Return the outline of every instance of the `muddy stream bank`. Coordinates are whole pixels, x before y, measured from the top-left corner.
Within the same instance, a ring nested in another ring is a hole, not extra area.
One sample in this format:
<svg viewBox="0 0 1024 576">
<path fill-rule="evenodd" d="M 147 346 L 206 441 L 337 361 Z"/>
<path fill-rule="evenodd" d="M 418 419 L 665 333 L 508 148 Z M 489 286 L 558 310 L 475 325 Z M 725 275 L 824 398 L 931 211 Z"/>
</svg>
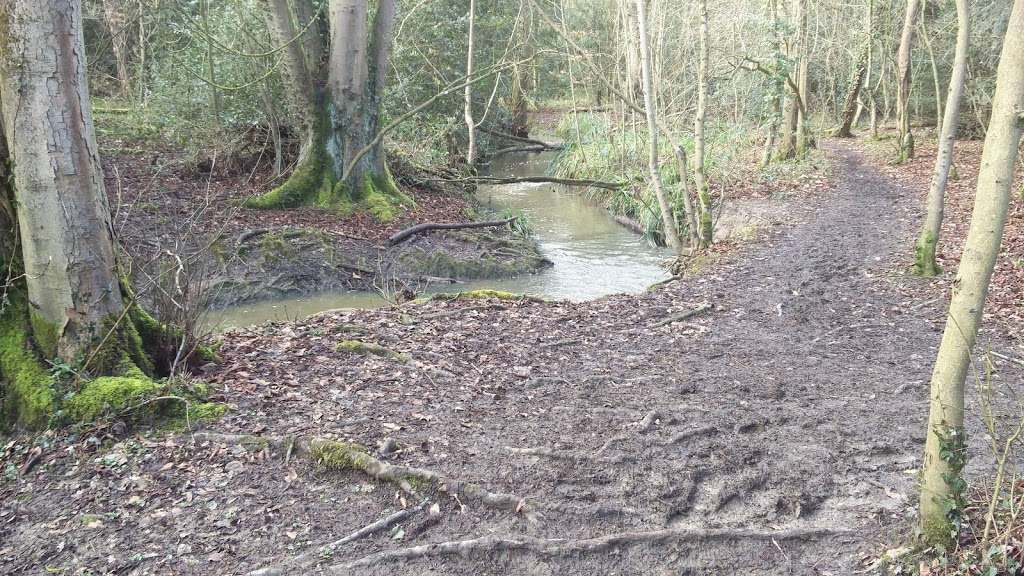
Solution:
<svg viewBox="0 0 1024 576">
<path fill-rule="evenodd" d="M 651 246 L 642 238 L 616 222 L 608 212 L 576 191 L 548 184 L 523 183 L 517 184 L 479 186 L 477 199 L 483 208 L 499 213 L 509 210 L 523 213 L 528 221 L 542 256 L 552 264 L 510 277 L 462 281 L 455 284 L 439 282 L 417 285 L 419 292 L 458 291 L 486 288 L 521 293 L 553 299 L 581 301 L 618 293 L 637 293 L 669 276 L 661 264 L 671 256 L 668 250 Z M 212 311 L 209 317 L 210 324 L 225 328 L 247 326 L 270 320 L 295 320 L 325 310 L 343 308 L 370 308 L 384 305 L 386 301 L 374 290 L 333 290 L 310 295 L 299 295 L 245 303 Z M 553 153 L 509 155 L 493 163 L 487 171 L 488 175 L 500 177 L 544 175 L 553 159 Z M 443 277 L 443 270 L 424 270 Z"/>
</svg>

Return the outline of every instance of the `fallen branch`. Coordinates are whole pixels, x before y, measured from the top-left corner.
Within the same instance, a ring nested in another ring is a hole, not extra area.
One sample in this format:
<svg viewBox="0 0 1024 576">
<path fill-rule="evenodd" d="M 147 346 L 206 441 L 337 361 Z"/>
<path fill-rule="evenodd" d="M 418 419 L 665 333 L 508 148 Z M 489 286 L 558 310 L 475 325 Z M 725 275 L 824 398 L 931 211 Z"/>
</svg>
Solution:
<svg viewBox="0 0 1024 576">
<path fill-rule="evenodd" d="M 556 184 L 566 186 L 585 187 L 598 188 L 617 191 L 628 186 L 623 182 L 612 182 L 584 179 L 570 179 L 553 177 L 537 176 L 511 177 L 500 177 L 474 176 L 463 180 L 477 183 L 490 184 L 544 183 Z"/>
<path fill-rule="evenodd" d="M 406 240 L 415 235 L 434 230 L 449 230 L 493 227 L 504 226 L 512 223 L 518 217 L 513 217 L 505 220 L 449 224 L 441 223 L 422 223 L 400 231 L 391 236 L 387 241 L 387 246 L 394 246 Z"/>
<path fill-rule="evenodd" d="M 420 496 L 409 481 L 418 481 L 435 485 L 439 491 L 447 493 L 458 499 L 476 502 L 487 507 L 509 511 L 515 514 L 522 514 L 528 521 L 535 522 L 539 520 L 539 515 L 525 499 L 516 495 L 489 491 L 479 485 L 449 479 L 436 472 L 425 469 L 389 464 L 370 455 L 367 449 L 356 444 L 321 438 L 309 437 L 282 438 L 224 434 L 209 432 L 199 432 L 194 434 L 195 439 L 242 446 L 252 450 L 269 450 L 281 452 L 291 446 L 293 456 L 306 455 L 325 468 L 336 470 L 353 470 L 362 472 L 375 479 L 395 484 L 411 495 Z"/>
<path fill-rule="evenodd" d="M 325 545 L 313 548 L 293 558 L 276 565 L 249 572 L 247 576 L 277 576 L 297 572 L 301 569 L 310 567 L 327 554 L 333 555 L 341 546 L 389 528 L 398 523 L 423 510 L 430 501 L 426 498 L 418 506 L 401 510 L 374 522 L 340 539 Z"/>
<path fill-rule="evenodd" d="M 650 325 L 651 328 L 655 328 L 678 322 L 683 321 L 708 311 L 714 307 L 710 304 L 704 304 L 696 308 L 679 314 L 677 314 Z"/>
<path fill-rule="evenodd" d="M 558 150 L 563 148 L 561 146 L 555 147 L 551 147 L 544 145 L 529 145 L 525 146 L 515 146 L 501 149 L 496 151 L 490 155 L 490 159 L 494 159 L 509 153 L 537 153 L 552 150 Z"/>
<path fill-rule="evenodd" d="M 809 527 L 775 531 L 743 529 L 709 529 L 687 528 L 617 533 L 599 537 L 575 540 L 559 539 L 546 539 L 523 535 L 508 537 L 490 535 L 474 539 L 434 543 L 402 549 L 379 552 L 348 563 L 329 567 L 330 572 L 339 573 L 359 567 L 378 566 L 398 561 L 427 557 L 450 556 L 464 557 L 506 551 L 524 551 L 547 557 L 604 551 L 624 545 L 667 542 L 748 540 L 767 541 L 798 540 L 823 537 L 847 533 L 849 530 L 824 527 Z"/>
<path fill-rule="evenodd" d="M 560 149 L 564 146 L 560 144 L 551 144 L 538 140 L 500 132 L 490 129 L 480 127 L 477 129 L 490 135 L 509 140 L 539 146 L 549 150 Z"/>
</svg>

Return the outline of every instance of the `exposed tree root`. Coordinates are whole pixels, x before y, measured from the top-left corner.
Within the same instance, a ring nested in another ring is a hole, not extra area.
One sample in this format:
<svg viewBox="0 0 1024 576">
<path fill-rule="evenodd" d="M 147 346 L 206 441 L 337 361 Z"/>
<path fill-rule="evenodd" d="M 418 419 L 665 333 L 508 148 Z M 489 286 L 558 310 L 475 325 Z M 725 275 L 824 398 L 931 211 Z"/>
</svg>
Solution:
<svg viewBox="0 0 1024 576">
<path fill-rule="evenodd" d="M 708 425 L 681 432 L 673 436 L 667 443 L 670 445 L 679 443 L 696 437 L 714 434 L 718 431 L 717 427 Z"/>
<path fill-rule="evenodd" d="M 317 546 L 297 556 L 278 565 L 267 567 L 248 573 L 248 576 L 282 576 L 287 573 L 297 571 L 302 568 L 307 568 L 315 564 L 322 555 L 328 552 L 332 554 L 340 547 L 346 544 L 387 529 L 396 524 L 416 514 L 425 508 L 430 500 L 423 500 L 420 504 L 414 507 L 401 510 L 378 520 L 338 540 L 322 546 Z"/>
<path fill-rule="evenodd" d="M 429 557 L 450 556 L 464 557 L 506 551 L 521 551 L 543 556 L 560 556 L 570 554 L 603 552 L 616 547 L 640 544 L 665 542 L 749 540 L 774 541 L 820 538 L 848 532 L 842 529 L 812 527 L 775 531 L 740 529 L 668 529 L 644 532 L 632 532 L 618 533 L 594 538 L 574 540 L 558 539 L 545 539 L 522 535 L 506 537 L 490 535 L 474 539 L 436 543 L 376 553 L 346 564 L 335 565 L 329 568 L 331 573 L 344 573 L 354 568 L 382 565 L 398 561 Z"/>
<path fill-rule="evenodd" d="M 651 328 L 655 328 L 678 322 L 683 321 L 708 311 L 714 307 L 710 304 L 704 304 L 694 309 L 671 316 L 650 325 Z"/>
<path fill-rule="evenodd" d="M 320 438 L 281 438 L 223 434 L 208 432 L 197 432 L 192 436 L 198 441 L 211 441 L 234 445 L 241 445 L 251 450 L 268 450 L 276 452 L 290 450 L 293 456 L 307 455 L 326 468 L 340 470 L 350 469 L 360 471 L 375 479 L 394 483 L 408 493 L 419 496 L 413 484 L 424 483 L 435 485 L 439 491 L 447 493 L 461 501 L 474 502 L 487 507 L 503 510 L 522 515 L 531 522 L 538 522 L 541 516 L 526 499 L 512 494 L 491 492 L 476 484 L 449 479 L 436 472 L 426 469 L 389 464 L 371 456 L 366 448 L 355 444 Z"/>
<path fill-rule="evenodd" d="M 515 221 L 517 217 L 513 217 L 504 220 L 447 224 L 448 223 L 422 223 L 402 230 L 389 237 L 387 241 L 387 246 L 394 246 L 401 243 L 415 235 L 429 231 L 438 230 L 450 230 L 505 226 Z"/>
</svg>

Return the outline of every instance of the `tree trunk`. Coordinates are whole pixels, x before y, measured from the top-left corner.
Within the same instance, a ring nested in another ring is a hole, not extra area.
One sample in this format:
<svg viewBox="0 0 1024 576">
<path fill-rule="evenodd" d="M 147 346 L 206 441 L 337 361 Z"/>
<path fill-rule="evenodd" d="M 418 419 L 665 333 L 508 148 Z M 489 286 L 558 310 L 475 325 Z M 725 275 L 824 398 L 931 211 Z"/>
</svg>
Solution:
<svg viewBox="0 0 1024 576">
<path fill-rule="evenodd" d="M 643 92 L 648 128 L 649 155 L 648 160 L 649 173 L 652 185 L 660 208 L 665 240 L 667 244 L 678 252 L 682 248 L 672 208 L 663 187 L 660 174 L 658 146 L 658 128 L 655 104 L 652 89 L 651 56 L 648 37 L 645 0 L 636 0 L 636 17 L 638 28 Z M 684 173 L 680 178 L 686 178 Z"/>
<path fill-rule="evenodd" d="M 868 68 L 868 55 L 870 48 L 869 43 L 858 63 L 849 91 L 845 100 L 843 118 L 840 126 L 834 135 L 837 137 L 846 138 L 852 135 L 851 131 L 858 109 L 858 96 L 861 90 Z"/>
<path fill-rule="evenodd" d="M 807 105 L 807 100 L 809 96 L 809 45 L 806 0 L 799 0 L 797 4 L 798 16 L 798 59 L 799 63 L 797 81 L 798 90 L 796 95 L 798 118 L 796 128 L 796 156 L 804 156 L 811 144 L 811 139 L 808 133 L 809 123 Z M 833 90 L 833 94 L 839 90 Z"/>
<path fill-rule="evenodd" d="M 706 104 L 708 88 L 708 20 L 706 0 L 698 0 L 697 6 L 699 22 L 698 96 L 694 133 L 694 176 L 697 196 L 700 209 L 698 238 L 700 247 L 707 247 L 711 245 L 713 238 L 713 223 L 712 210 L 709 186 L 706 181 L 705 164 L 705 136 Z"/>
<path fill-rule="evenodd" d="M 48 358 L 58 357 L 68 362 L 77 362 L 102 333 L 125 310 L 115 265 L 111 224 L 89 102 L 80 3 L 74 0 L 36 0 L 0 3 L 0 18 L 7 26 L 2 48 L 0 95 L 8 140 L 7 145 L 13 156 L 13 176 L 32 331 L 41 352 Z"/>
<path fill-rule="evenodd" d="M 471 167 L 475 164 L 477 152 L 476 150 L 475 123 L 472 110 L 472 83 L 467 82 L 464 94 L 464 118 L 467 129 L 467 147 L 466 158 L 467 164 Z M 475 0 L 470 0 L 468 20 L 466 78 L 472 78 L 474 63 Z"/>
<path fill-rule="evenodd" d="M 111 46 L 114 57 L 119 90 L 118 95 L 123 98 L 127 97 L 130 92 L 130 77 L 128 59 L 128 32 L 126 28 L 127 21 L 122 0 L 103 0 L 103 7 L 111 37 Z"/>
<path fill-rule="evenodd" d="M 638 24 L 629 0 L 620 0 L 620 10 L 622 14 L 624 34 L 625 66 L 625 94 L 636 101 L 641 100 L 643 96 L 641 61 L 639 42 L 637 34 Z"/>
<path fill-rule="evenodd" d="M 286 0 L 267 0 L 269 21 L 279 43 L 288 45 L 284 55 L 288 92 L 300 112 L 306 137 L 296 168 L 283 186 L 247 202 L 247 206 L 259 208 L 284 208 L 307 204 L 344 211 L 360 208 L 369 210 L 382 221 L 395 217 L 396 205 L 408 203 L 409 199 L 398 191 L 386 168 L 383 146 L 377 136 L 381 128 L 381 96 L 390 59 L 391 39 L 395 16 L 395 0 L 379 0 L 371 29 L 368 0 L 331 0 L 329 13 L 330 31 L 330 52 L 324 69 L 307 70 L 308 63 L 319 60 L 306 55 L 307 45 L 317 49 L 318 42 L 289 42 L 298 34 Z M 298 9 L 299 15 L 308 10 Z"/>
<path fill-rule="evenodd" d="M 899 150 L 897 162 L 903 163 L 914 156 L 914 142 L 910 124 L 910 116 L 909 101 L 912 83 L 912 67 L 911 62 L 914 28 L 920 6 L 920 0 L 907 0 L 905 18 L 897 56 L 897 66 L 898 70 L 897 89 L 898 139 Z"/>
<path fill-rule="evenodd" d="M 936 161 L 927 199 L 927 214 L 916 246 L 915 273 L 924 276 L 934 276 L 940 272 L 935 256 L 942 225 L 944 202 L 944 194 L 953 158 L 953 151 L 957 133 L 960 104 L 966 75 L 969 34 L 969 17 L 967 0 L 956 0 L 956 4 L 959 24 L 952 74 L 950 80 Z"/>
<path fill-rule="evenodd" d="M 998 255 L 1007 214 L 1010 190 L 1024 125 L 1024 0 L 1015 0 L 1008 24 L 998 68 L 991 118 L 985 141 L 971 222 L 953 290 L 948 317 L 931 379 L 930 410 L 922 474 L 920 502 L 920 525 L 923 536 L 930 544 L 949 544 L 953 539 L 956 517 L 964 498 L 961 474 L 965 456 L 964 419 L 964 387 L 993 269 Z M 953 510 L 947 515 L 951 503 Z"/>
</svg>

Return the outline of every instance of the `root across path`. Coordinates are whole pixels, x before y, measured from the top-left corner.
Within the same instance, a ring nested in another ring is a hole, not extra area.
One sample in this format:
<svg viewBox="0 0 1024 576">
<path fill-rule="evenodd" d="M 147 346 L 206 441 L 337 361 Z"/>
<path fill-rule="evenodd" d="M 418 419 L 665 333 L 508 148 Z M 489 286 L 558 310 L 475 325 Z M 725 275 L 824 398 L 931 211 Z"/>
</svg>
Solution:
<svg viewBox="0 0 1024 576">
<path fill-rule="evenodd" d="M 104 442 L 100 439 L 46 452 L 20 479 L 0 487 L 0 573 L 43 574 L 50 567 L 130 574 L 586 575 L 603 574 L 860 574 L 911 525 L 918 463 L 925 434 L 928 377 L 943 318 L 944 300 L 920 301 L 903 295 L 896 255 L 912 247 L 919 195 L 883 174 L 849 144 L 826 142 L 834 172 L 831 185 L 814 196 L 789 198 L 787 225 L 701 275 L 670 281 L 645 294 L 613 296 L 590 302 L 440 299 L 388 309 L 326 312 L 302 321 L 229 332 L 221 352 L 224 360 L 209 377 L 232 410 L 203 430 L 178 434 L 160 432 Z M 357 338 L 395 352 L 393 356 L 348 353 L 337 344 Z M 999 379 L 1020 382 L 1022 366 L 996 357 Z M 970 428 L 972 462 L 985 463 L 982 430 Z M 357 452 L 318 454 L 318 446 L 359 446 Z M 1008 350 L 996 333 L 987 334 L 996 349 Z"/>
</svg>

